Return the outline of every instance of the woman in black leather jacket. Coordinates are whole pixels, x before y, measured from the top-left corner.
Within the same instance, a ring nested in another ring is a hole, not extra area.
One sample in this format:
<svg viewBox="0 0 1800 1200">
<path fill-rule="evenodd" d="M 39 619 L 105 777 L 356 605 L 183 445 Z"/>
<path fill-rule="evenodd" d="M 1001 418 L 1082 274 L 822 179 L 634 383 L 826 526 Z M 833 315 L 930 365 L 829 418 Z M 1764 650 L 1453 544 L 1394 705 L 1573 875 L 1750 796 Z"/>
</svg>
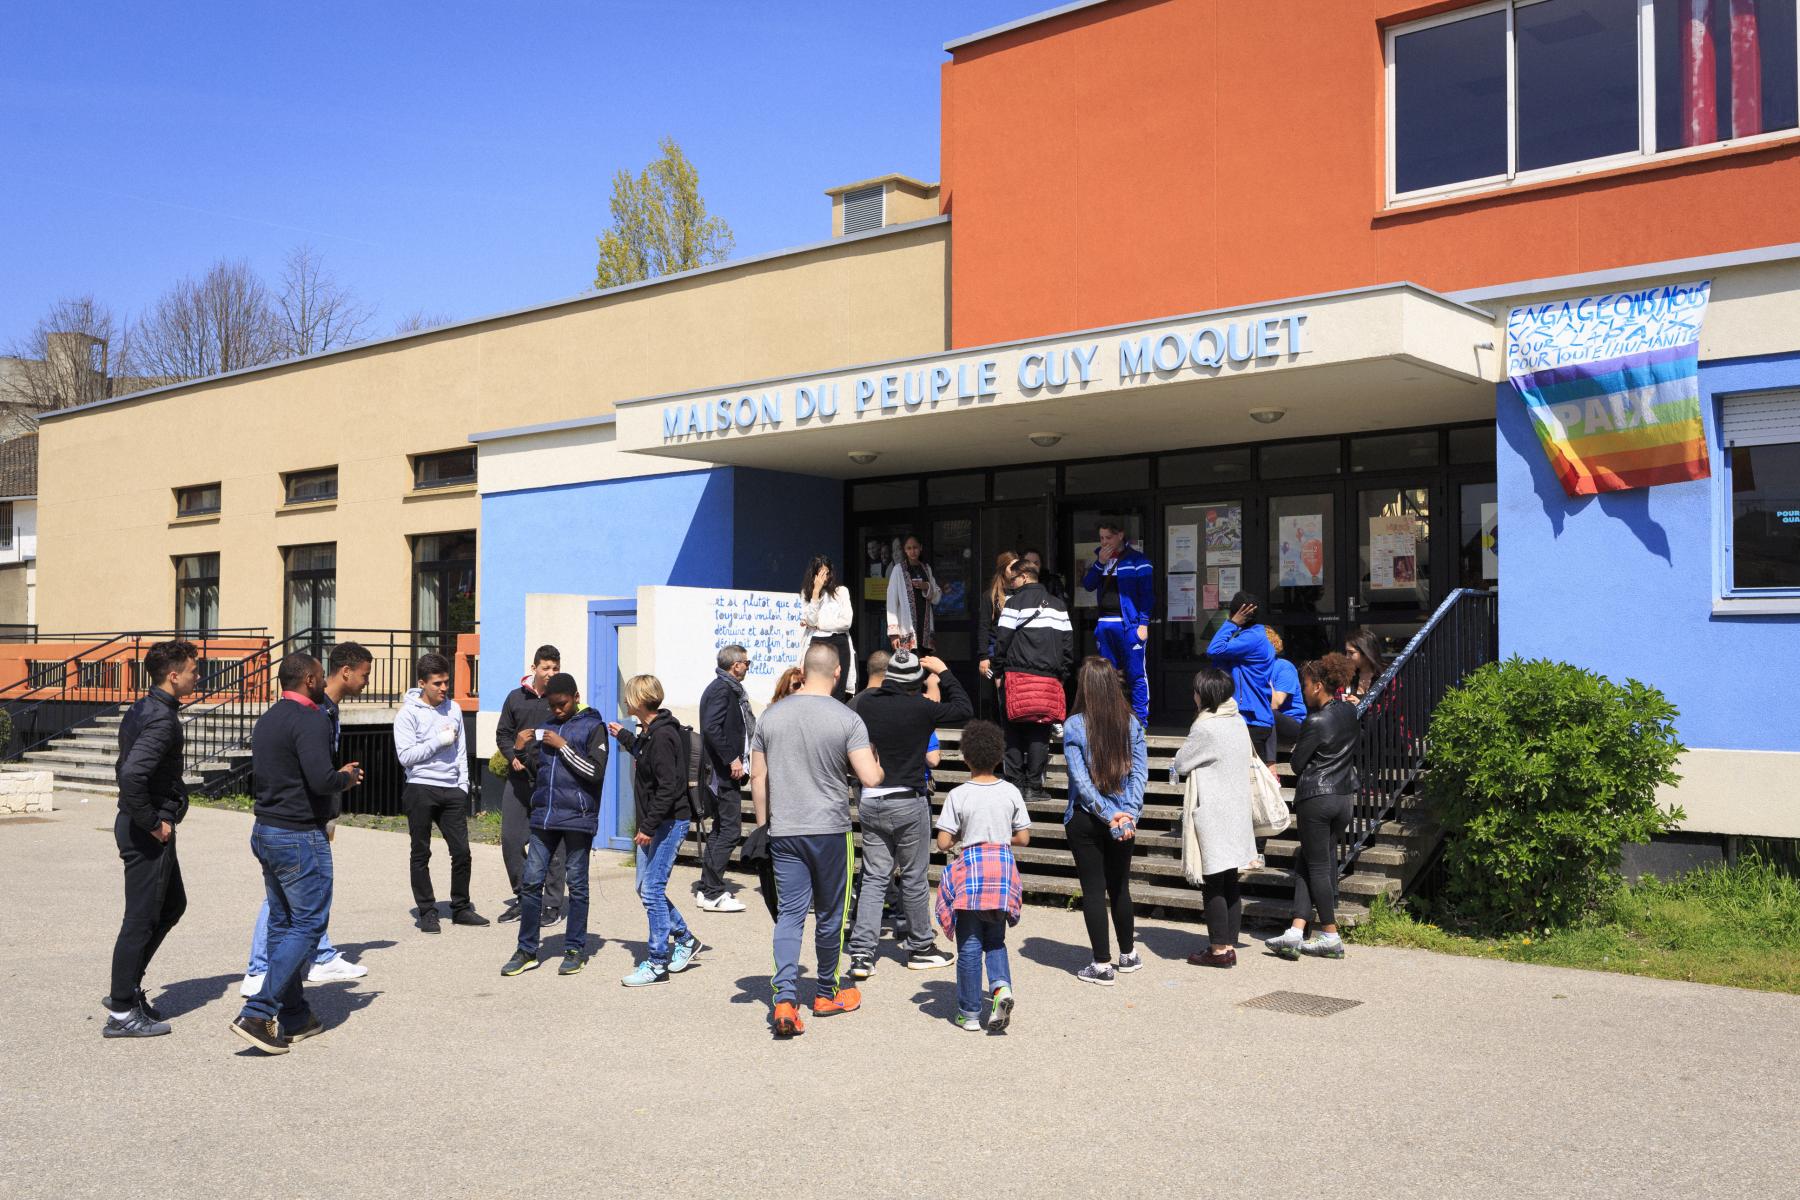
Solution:
<svg viewBox="0 0 1800 1200">
<path fill-rule="evenodd" d="M 1326 958 L 1344 958 L 1344 948 L 1336 926 L 1336 846 L 1348 823 L 1359 783 L 1354 759 L 1361 728 L 1356 706 L 1336 697 L 1355 670 L 1344 655 L 1333 653 L 1300 667 L 1302 692 L 1310 711 L 1290 757 L 1295 776 L 1294 813 L 1300 845 L 1294 864 L 1295 894 L 1291 927 L 1265 944 L 1279 956 L 1295 960 L 1301 953 Z M 1318 918 L 1312 938 L 1303 938 L 1307 919 L 1316 910 Z"/>
</svg>

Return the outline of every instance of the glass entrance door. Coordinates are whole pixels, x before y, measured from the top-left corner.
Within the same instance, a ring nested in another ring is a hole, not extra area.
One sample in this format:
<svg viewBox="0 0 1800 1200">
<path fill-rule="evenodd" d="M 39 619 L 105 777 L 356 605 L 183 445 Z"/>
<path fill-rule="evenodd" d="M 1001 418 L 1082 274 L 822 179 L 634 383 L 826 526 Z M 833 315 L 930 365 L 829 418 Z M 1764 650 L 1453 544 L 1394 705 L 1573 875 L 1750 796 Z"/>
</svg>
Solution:
<svg viewBox="0 0 1800 1200">
<path fill-rule="evenodd" d="M 1433 516 L 1439 507 L 1429 482 L 1409 479 L 1371 487 L 1360 481 L 1355 494 L 1354 536 L 1356 547 L 1356 575 L 1346 604 L 1356 627 L 1372 629 L 1381 640 L 1384 657 L 1393 658 L 1428 619 L 1441 589 L 1436 586 L 1432 540 Z"/>
<path fill-rule="evenodd" d="M 1094 635 L 1099 599 L 1098 595 L 1082 586 L 1083 577 L 1096 558 L 1099 523 L 1106 519 L 1120 520 L 1125 525 L 1128 539 L 1133 546 L 1144 548 L 1146 514 L 1141 502 L 1110 504 L 1092 502 L 1078 506 L 1064 506 L 1060 528 L 1063 535 L 1060 557 L 1066 565 L 1064 569 L 1069 589 L 1067 600 L 1074 626 L 1077 659 L 1097 652 Z M 1154 658 L 1147 663 L 1147 670 L 1154 679 Z M 1155 649 L 1155 636 L 1153 631 L 1150 651 Z"/>
<path fill-rule="evenodd" d="M 1285 643 L 1285 656 L 1296 662 L 1317 657 L 1343 643 L 1344 598 L 1340 591 L 1345 574 L 1340 561 L 1342 540 L 1340 531 L 1341 487 L 1334 485 L 1294 493 L 1268 496 L 1265 501 L 1266 585 L 1266 613 L 1260 614 L 1263 622 L 1281 630 Z M 1229 605 L 1230 595 L 1222 595 L 1220 603 Z"/>
<path fill-rule="evenodd" d="M 1166 503 L 1161 507 L 1161 551 L 1157 563 L 1158 607 L 1163 622 L 1153 638 L 1160 653 L 1160 669 L 1153 690 L 1153 713 L 1183 713 L 1191 704 L 1192 675 L 1204 663 L 1207 647 L 1227 616 L 1224 606 L 1235 592 L 1243 589 L 1248 568 L 1246 510 L 1242 496 L 1222 496 L 1195 502 Z"/>
</svg>

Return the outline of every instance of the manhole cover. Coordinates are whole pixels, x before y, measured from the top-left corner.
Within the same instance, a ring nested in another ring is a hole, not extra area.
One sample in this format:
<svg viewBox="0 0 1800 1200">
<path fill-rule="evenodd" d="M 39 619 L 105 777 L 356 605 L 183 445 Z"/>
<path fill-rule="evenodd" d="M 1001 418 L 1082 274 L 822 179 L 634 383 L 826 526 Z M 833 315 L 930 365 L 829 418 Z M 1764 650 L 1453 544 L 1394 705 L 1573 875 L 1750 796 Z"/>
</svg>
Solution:
<svg viewBox="0 0 1800 1200">
<path fill-rule="evenodd" d="M 0 820 L 0 824 L 9 825 L 40 824 L 54 823 L 51 818 L 39 816 L 8 816 Z"/>
<path fill-rule="evenodd" d="M 1361 1001 L 1288 991 L 1277 991 L 1242 1002 L 1240 1006 L 1308 1016 L 1323 1017 L 1330 1016 L 1360 1005 Z"/>
</svg>

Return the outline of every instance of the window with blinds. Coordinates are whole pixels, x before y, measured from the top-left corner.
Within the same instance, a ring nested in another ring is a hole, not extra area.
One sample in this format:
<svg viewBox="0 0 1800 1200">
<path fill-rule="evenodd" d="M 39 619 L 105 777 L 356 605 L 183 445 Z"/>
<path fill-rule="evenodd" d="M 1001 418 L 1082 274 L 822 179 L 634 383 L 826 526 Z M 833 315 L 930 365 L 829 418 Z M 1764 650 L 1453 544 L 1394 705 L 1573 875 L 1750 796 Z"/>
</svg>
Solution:
<svg viewBox="0 0 1800 1200">
<path fill-rule="evenodd" d="M 882 228 L 885 218 L 884 187 L 877 185 L 848 192 L 843 195 L 843 233 L 847 235 Z"/>
<path fill-rule="evenodd" d="M 1726 396 L 1721 400 L 1720 421 L 1726 456 L 1724 476 L 1729 504 L 1730 531 L 1726 544 L 1726 576 L 1730 592 L 1739 595 L 1800 595 L 1800 390 Z"/>
</svg>

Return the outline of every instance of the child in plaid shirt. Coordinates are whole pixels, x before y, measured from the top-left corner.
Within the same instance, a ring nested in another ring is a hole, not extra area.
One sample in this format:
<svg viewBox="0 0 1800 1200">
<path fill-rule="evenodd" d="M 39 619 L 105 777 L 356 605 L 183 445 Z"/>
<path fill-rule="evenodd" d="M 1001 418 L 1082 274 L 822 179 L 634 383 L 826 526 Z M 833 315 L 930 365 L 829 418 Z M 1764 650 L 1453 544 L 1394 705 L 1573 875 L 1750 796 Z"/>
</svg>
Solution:
<svg viewBox="0 0 1800 1200">
<path fill-rule="evenodd" d="M 977 720 L 964 727 L 961 754 L 970 772 L 970 781 L 950 791 L 936 824 L 938 848 L 948 852 L 958 842 L 961 850 L 951 856 L 939 883 L 937 922 L 958 943 L 956 1026 L 966 1031 L 980 1031 L 984 962 L 993 1004 L 987 1028 L 997 1034 L 1008 1026 L 1014 1005 L 1005 939 L 1006 927 L 1019 921 L 1022 896 L 1020 879 L 1010 847 L 1028 844 L 1030 818 L 1019 789 L 995 775 L 1004 753 L 1004 735 L 995 723 Z"/>
</svg>

